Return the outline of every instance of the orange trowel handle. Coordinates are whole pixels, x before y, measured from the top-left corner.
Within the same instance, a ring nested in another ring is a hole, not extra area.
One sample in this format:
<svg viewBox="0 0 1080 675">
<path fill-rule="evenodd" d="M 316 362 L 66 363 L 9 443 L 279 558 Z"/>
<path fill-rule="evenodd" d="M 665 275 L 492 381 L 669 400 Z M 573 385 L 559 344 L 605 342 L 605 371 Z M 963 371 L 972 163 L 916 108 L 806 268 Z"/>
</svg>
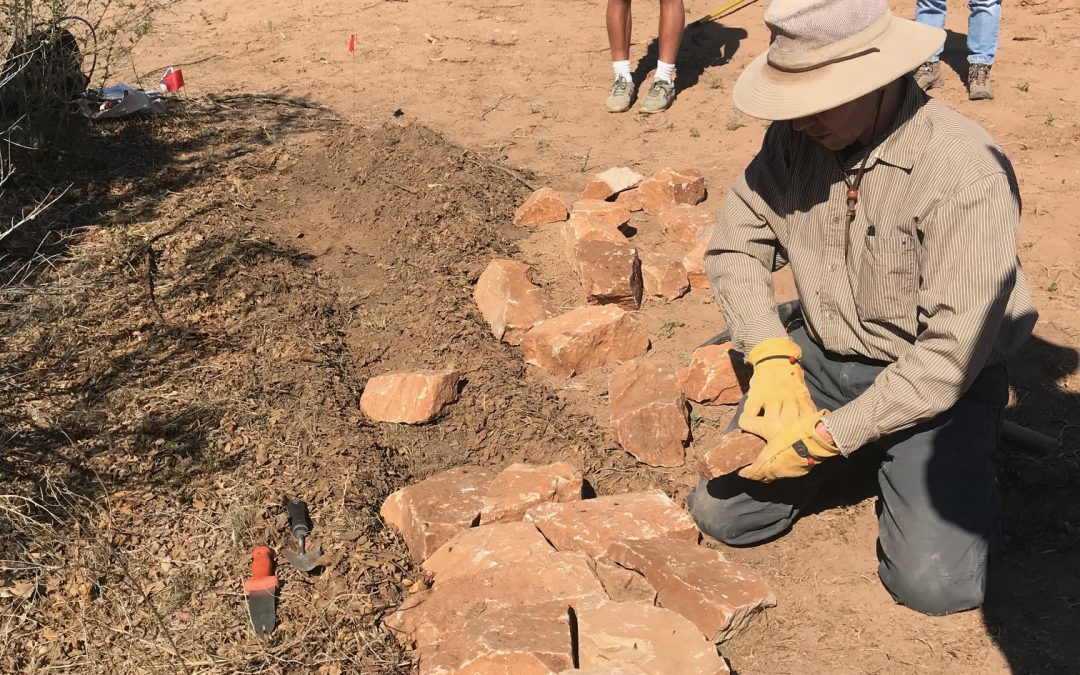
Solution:
<svg viewBox="0 0 1080 675">
<path fill-rule="evenodd" d="M 251 566 L 252 578 L 244 582 L 245 591 L 249 593 L 253 591 L 271 589 L 277 587 L 277 578 L 271 574 L 272 566 L 270 555 L 270 547 L 260 546 L 253 549 Z"/>
</svg>

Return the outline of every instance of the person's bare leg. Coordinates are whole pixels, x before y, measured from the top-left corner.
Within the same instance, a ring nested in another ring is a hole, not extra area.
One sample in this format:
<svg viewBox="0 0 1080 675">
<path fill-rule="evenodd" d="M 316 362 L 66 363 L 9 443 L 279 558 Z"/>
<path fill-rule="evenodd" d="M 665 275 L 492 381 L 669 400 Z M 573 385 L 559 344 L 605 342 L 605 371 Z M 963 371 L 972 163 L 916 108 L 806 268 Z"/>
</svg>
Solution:
<svg viewBox="0 0 1080 675">
<path fill-rule="evenodd" d="M 629 58 L 629 52 L 631 28 L 631 0 L 608 0 L 606 20 L 614 79 L 606 104 L 609 112 L 623 112 L 629 109 L 632 103 L 633 87 Z"/>
<path fill-rule="evenodd" d="M 685 20 L 684 0 L 660 0 L 659 40 L 658 61 L 653 80 L 646 95 L 642 100 L 640 111 L 644 113 L 654 113 L 661 112 L 669 108 L 675 97 L 673 78 L 674 78 L 675 63 L 682 37 Z"/>
<path fill-rule="evenodd" d="M 685 10 L 683 0 L 660 0 L 659 41 L 659 61 L 675 64 L 683 33 L 685 24 Z"/>
<path fill-rule="evenodd" d="M 631 15 L 631 0 L 609 0 L 607 5 L 606 22 L 612 61 L 621 61 L 629 59 L 629 50 L 632 24 Z"/>
</svg>

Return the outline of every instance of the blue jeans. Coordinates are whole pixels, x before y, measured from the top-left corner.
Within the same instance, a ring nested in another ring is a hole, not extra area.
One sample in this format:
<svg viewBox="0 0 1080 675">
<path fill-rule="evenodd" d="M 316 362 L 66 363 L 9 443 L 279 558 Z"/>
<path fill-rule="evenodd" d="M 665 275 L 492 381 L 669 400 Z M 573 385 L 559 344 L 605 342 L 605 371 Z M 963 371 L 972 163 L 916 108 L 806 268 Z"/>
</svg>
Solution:
<svg viewBox="0 0 1080 675">
<path fill-rule="evenodd" d="M 1001 15 L 1001 0 L 969 0 L 968 4 L 970 12 L 968 23 L 968 64 L 993 64 L 998 46 Z M 947 5 L 946 0 L 917 0 L 915 18 L 917 22 L 944 29 L 946 19 Z M 943 50 L 939 49 L 929 60 L 938 61 Z"/>
</svg>

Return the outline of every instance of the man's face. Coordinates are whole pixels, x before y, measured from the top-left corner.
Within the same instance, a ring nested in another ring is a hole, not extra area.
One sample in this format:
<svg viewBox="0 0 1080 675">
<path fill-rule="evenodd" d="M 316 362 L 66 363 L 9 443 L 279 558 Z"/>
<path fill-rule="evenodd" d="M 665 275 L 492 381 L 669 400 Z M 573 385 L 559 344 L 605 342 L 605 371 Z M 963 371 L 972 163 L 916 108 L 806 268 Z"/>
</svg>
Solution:
<svg viewBox="0 0 1080 675">
<path fill-rule="evenodd" d="M 875 91 L 835 108 L 813 115 L 792 120 L 792 126 L 797 131 L 803 131 L 815 141 L 830 150 L 837 151 L 850 145 L 872 126 L 879 98 L 879 92 Z"/>
</svg>

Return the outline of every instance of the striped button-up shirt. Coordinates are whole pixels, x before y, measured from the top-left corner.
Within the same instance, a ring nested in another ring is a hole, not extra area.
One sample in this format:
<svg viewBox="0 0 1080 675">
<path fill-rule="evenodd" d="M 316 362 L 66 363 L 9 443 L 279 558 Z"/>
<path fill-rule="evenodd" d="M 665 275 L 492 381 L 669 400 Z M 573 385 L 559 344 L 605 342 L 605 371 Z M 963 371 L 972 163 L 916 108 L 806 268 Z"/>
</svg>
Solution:
<svg viewBox="0 0 1080 675">
<path fill-rule="evenodd" d="M 746 353 L 766 338 L 786 336 L 774 303 L 771 273 L 790 263 L 808 334 L 828 352 L 889 363 L 866 392 L 825 417 L 837 446 L 846 454 L 874 440 L 930 419 L 956 404 L 984 367 L 1006 359 L 1030 334 L 1037 317 L 1017 255 L 1020 197 L 1010 162 L 980 126 L 926 96 L 908 77 L 906 95 L 898 116 L 867 161 L 854 221 L 849 222 L 843 170 L 853 177 L 863 153 L 844 161 L 784 121 L 770 125 L 759 153 L 734 186 L 717 221 L 705 257 L 705 268 L 738 350 Z"/>
</svg>

